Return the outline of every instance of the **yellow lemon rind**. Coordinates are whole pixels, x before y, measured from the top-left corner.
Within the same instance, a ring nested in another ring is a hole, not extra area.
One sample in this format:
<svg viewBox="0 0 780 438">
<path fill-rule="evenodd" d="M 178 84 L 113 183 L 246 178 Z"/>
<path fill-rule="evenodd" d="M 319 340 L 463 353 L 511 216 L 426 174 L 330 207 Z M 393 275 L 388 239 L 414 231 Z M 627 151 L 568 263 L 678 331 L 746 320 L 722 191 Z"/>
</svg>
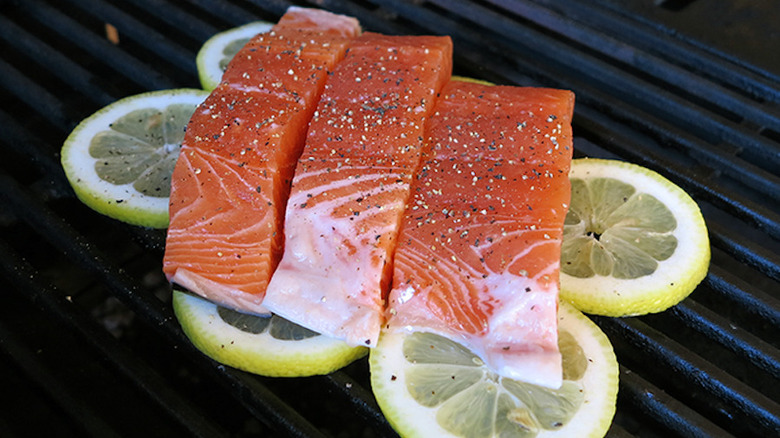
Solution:
<svg viewBox="0 0 780 438">
<path fill-rule="evenodd" d="M 561 288 L 560 297 L 585 313 L 613 317 L 634 316 L 663 311 L 685 299 L 707 275 L 710 259 L 710 245 L 706 224 L 697 203 L 683 190 L 656 172 L 634 164 L 613 160 L 587 158 L 573 160 L 570 178 L 612 177 L 632 185 L 639 191 L 651 194 L 667 206 L 674 215 L 678 225 L 674 232 L 678 245 L 671 257 L 659 263 L 658 269 L 650 275 L 634 279 L 620 279 L 598 275 L 587 278 L 579 278 L 560 272 Z"/>
<path fill-rule="evenodd" d="M 149 108 L 163 108 L 168 105 L 180 103 L 198 105 L 207 97 L 208 93 L 199 89 L 180 88 L 148 92 L 126 97 L 110 104 L 81 121 L 65 140 L 61 152 L 61 162 L 66 176 L 79 200 L 97 212 L 121 221 L 135 225 L 153 228 L 166 228 L 169 222 L 168 209 L 168 197 L 151 197 L 138 192 L 131 183 L 118 185 L 100 179 L 95 170 L 97 159 L 90 156 L 89 149 L 91 140 L 98 132 L 108 129 L 110 123 L 136 109 Z"/>
<path fill-rule="evenodd" d="M 579 410 L 566 425 L 555 431 L 542 431 L 536 436 L 540 438 L 594 438 L 603 437 L 607 432 L 615 415 L 618 389 L 619 369 L 611 343 L 604 333 L 586 316 L 569 304 L 561 301 L 558 313 L 559 327 L 571 333 L 582 348 L 588 360 L 588 369 L 579 381 L 582 386 L 585 398 Z M 405 438 L 428 437 L 453 437 L 436 422 L 436 407 L 420 406 L 407 391 L 404 369 L 409 366 L 403 357 L 402 346 L 406 333 L 402 330 L 389 332 L 383 332 L 376 348 L 372 349 L 369 356 L 372 388 L 380 408 L 388 421 L 400 436 Z"/>
<path fill-rule="evenodd" d="M 232 28 L 216 34 L 207 40 L 201 47 L 196 57 L 196 64 L 201 85 L 204 90 L 210 91 L 216 88 L 219 84 L 223 73 L 219 66 L 219 62 L 222 58 L 222 52 L 225 47 L 232 42 L 238 39 L 245 38 L 250 38 L 260 33 L 270 30 L 273 24 L 265 21 L 254 21 L 238 27 Z"/>
<path fill-rule="evenodd" d="M 454 81 L 458 81 L 475 83 L 488 86 L 494 86 L 495 84 L 491 82 L 485 80 L 468 77 L 464 76 L 452 75 L 451 80 Z"/>
<path fill-rule="evenodd" d="M 267 332 L 254 334 L 243 331 L 225 322 L 217 313 L 217 305 L 207 300 L 184 292 L 173 290 L 173 310 L 185 334 L 196 348 L 214 360 L 222 364 L 255 374 L 271 377 L 300 377 L 329 374 L 364 356 L 367 352 L 367 347 L 352 347 L 342 341 L 324 336 L 317 336 L 296 341 L 275 339 Z"/>
</svg>

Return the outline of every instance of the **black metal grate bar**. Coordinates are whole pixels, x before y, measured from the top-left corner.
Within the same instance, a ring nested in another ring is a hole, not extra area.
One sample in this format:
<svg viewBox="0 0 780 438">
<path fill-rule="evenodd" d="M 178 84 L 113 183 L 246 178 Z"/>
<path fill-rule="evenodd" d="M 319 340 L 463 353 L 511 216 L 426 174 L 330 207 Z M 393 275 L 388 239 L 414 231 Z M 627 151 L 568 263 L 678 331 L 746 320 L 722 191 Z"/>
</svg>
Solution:
<svg viewBox="0 0 780 438">
<path fill-rule="evenodd" d="M 337 394 L 347 403 L 351 404 L 354 409 L 367 421 L 371 423 L 380 436 L 395 436 L 395 432 L 390 427 L 379 408 L 370 390 L 361 385 L 362 383 L 343 372 L 339 371 L 323 377 L 333 392 Z"/>
<path fill-rule="evenodd" d="M 105 39 L 98 38 L 77 22 L 51 6 L 41 1 L 33 0 L 25 2 L 20 2 L 20 7 L 24 8 L 25 12 L 38 21 L 40 25 L 57 32 L 61 37 L 66 39 L 76 46 L 93 55 L 96 60 L 106 63 L 115 73 L 123 75 L 145 89 L 149 90 L 174 88 L 178 86 L 177 82 L 157 72 L 150 66 L 129 55 L 114 44 Z"/>
<path fill-rule="evenodd" d="M 620 394 L 633 408 L 651 416 L 652 421 L 659 423 L 663 428 L 680 437 L 725 437 L 734 436 L 711 422 L 697 412 L 691 409 L 683 403 L 671 397 L 663 391 L 625 367 L 620 366 Z"/>
<path fill-rule="evenodd" d="M 739 181 L 761 181 L 750 186 L 749 190 L 761 189 L 762 200 L 768 197 L 778 199 L 780 180 L 776 174 L 763 170 L 734 157 L 735 150 L 730 154 L 720 156 L 717 151 L 720 147 L 702 141 L 692 142 L 688 140 L 689 132 L 675 127 L 670 131 L 666 122 L 656 118 L 643 111 L 638 113 L 632 105 L 635 98 L 629 91 L 623 90 L 632 101 L 627 103 L 617 99 L 609 93 L 594 89 L 591 83 L 581 85 L 579 76 L 568 81 L 561 79 L 575 69 L 561 68 L 552 85 L 587 91 L 578 93 L 578 110 L 575 120 L 580 135 L 613 137 L 617 127 L 626 130 L 620 123 L 625 123 L 626 115 L 630 115 L 629 121 L 635 126 L 650 130 L 657 140 L 645 150 L 636 151 L 637 131 L 629 131 L 625 141 L 611 141 L 620 155 L 668 174 L 671 169 L 679 169 L 671 179 L 689 190 L 712 198 L 721 205 L 757 223 L 773 237 L 780 238 L 780 218 L 772 208 L 751 200 L 740 193 L 730 193 L 721 185 L 716 192 L 709 188 L 715 186 L 715 181 L 702 178 L 691 171 L 690 165 L 681 159 L 690 161 L 690 157 L 680 157 L 675 150 L 670 156 L 659 155 L 658 140 L 663 145 L 685 146 L 694 145 L 696 153 L 709 157 L 714 149 L 715 155 L 705 161 L 728 163 L 728 166 L 719 166 L 719 172 L 735 169 L 734 178 Z M 469 41 L 481 38 L 482 33 L 465 26 L 441 19 L 436 21 L 436 29 L 441 29 L 457 38 Z M 422 24 L 433 22 L 433 13 L 417 10 L 411 6 L 398 5 L 398 13 L 409 13 L 408 17 Z M 477 65 L 491 65 L 490 73 L 513 69 L 510 63 L 503 65 L 496 57 L 501 55 L 495 54 L 470 61 Z M 523 30 L 523 35 L 512 38 L 518 44 L 546 47 L 547 37 L 534 35 L 531 30 Z M 536 54 L 519 54 L 511 59 L 528 60 L 521 65 L 523 69 L 533 71 L 539 63 Z M 587 129 L 595 117 L 605 119 L 600 112 L 606 110 L 610 126 Z M 617 89 L 613 78 L 601 80 L 609 91 Z M 623 82 L 636 81 L 630 74 L 617 72 Z M 507 45 L 507 53 L 514 53 L 518 51 Z M 653 101 L 657 100 L 655 96 L 646 95 L 646 99 Z M 673 107 L 662 112 L 674 115 Z M 550 53 L 566 52 L 562 47 Z M 511 27 L 508 23 L 504 32 L 510 32 Z M 588 111 L 592 105 L 600 111 Z M 669 153 L 671 149 L 667 148 L 659 153 Z M 524 85 L 539 85 L 537 82 Z"/>
<path fill-rule="evenodd" d="M 764 292 L 754 284 L 737 277 L 733 273 L 718 265 L 712 265 L 704 283 L 715 293 L 718 300 L 727 302 L 731 305 L 737 305 L 740 311 L 750 316 L 745 319 L 756 319 L 766 327 L 780 327 L 780 299 L 774 295 Z"/>
<path fill-rule="evenodd" d="M 70 187 L 64 175 L 61 170 L 61 167 L 51 156 L 46 145 L 38 139 L 37 139 L 28 131 L 19 126 L 17 121 L 0 109 L 0 126 L 3 126 L 3 134 L 5 138 L 3 145 L 4 150 L 13 152 L 35 164 L 40 169 L 41 174 L 52 180 L 52 184 L 49 187 L 63 194 L 70 191 Z"/>
<path fill-rule="evenodd" d="M 490 40 L 506 49 L 509 54 L 515 53 L 519 63 L 532 64 L 524 67 L 532 69 L 534 65 L 545 64 L 545 68 L 555 67 L 556 78 L 563 86 L 588 91 L 577 95 L 579 99 L 588 98 L 594 87 L 607 98 L 595 99 L 603 105 L 605 101 L 616 100 L 625 101 L 622 117 L 630 117 L 633 123 L 642 124 L 647 112 L 685 132 L 696 132 L 708 142 L 714 144 L 720 143 L 738 145 L 740 149 L 749 150 L 756 155 L 752 165 L 769 170 L 780 166 L 780 149 L 776 143 L 761 136 L 753 130 L 745 128 L 737 121 L 731 121 L 717 113 L 709 113 L 695 102 L 687 101 L 675 92 L 666 91 L 667 85 L 660 85 L 658 77 L 653 81 L 646 81 L 646 71 L 641 71 L 642 77 L 620 68 L 611 59 L 607 61 L 592 53 L 567 50 L 568 41 L 557 35 L 549 35 L 530 28 L 519 26 L 508 16 L 459 1 L 447 5 L 464 5 L 459 18 L 480 27 L 485 31 L 501 35 Z M 468 27 L 453 25 L 448 28 L 456 38 L 468 31 Z M 427 19 L 417 11 L 413 13 L 422 22 Z M 585 79 L 589 85 L 572 87 Z M 681 82 L 681 78 L 673 78 L 668 81 L 675 84 Z M 570 29 L 573 25 L 572 21 L 562 19 Z M 719 93 L 716 86 L 709 89 L 714 94 Z M 643 111 L 635 116 L 638 108 Z M 521 17 L 528 20 L 534 17 Z"/>
<path fill-rule="evenodd" d="M 617 94 L 631 103 L 650 112 L 665 116 L 667 121 L 688 130 L 694 129 L 712 136 L 717 141 L 737 144 L 746 149 L 754 149 L 757 154 L 768 161 L 767 165 L 779 165 L 778 146 L 758 136 L 749 130 L 744 129 L 738 124 L 718 115 L 705 115 L 701 109 L 680 97 L 678 93 L 673 93 L 655 83 L 640 80 L 614 65 L 614 58 L 607 62 L 590 53 L 566 50 L 565 42 L 528 28 L 516 26 L 514 21 L 505 15 L 476 7 L 463 1 L 448 2 L 448 7 L 463 5 L 461 13 L 462 18 L 472 22 L 476 25 L 500 34 L 507 45 L 523 48 L 535 62 L 542 60 L 549 64 L 561 66 L 560 70 L 586 77 L 601 89 L 607 92 Z M 678 84 L 684 81 L 684 77 L 679 75 L 668 79 L 668 83 Z M 718 87 L 711 84 L 707 87 L 710 93 L 718 95 Z M 762 119 L 777 119 L 760 112 Z M 572 23 L 566 20 L 568 29 L 572 27 Z M 543 52 L 537 47 L 544 47 Z M 655 77 L 656 81 L 664 79 Z"/>
<path fill-rule="evenodd" d="M 272 21 L 274 17 L 278 16 L 282 13 L 277 13 L 266 11 L 261 11 L 263 16 L 256 16 L 249 12 L 245 6 L 241 6 L 235 5 L 229 2 L 210 0 L 188 0 L 189 3 L 203 11 L 214 18 L 218 18 L 228 23 L 228 26 L 237 26 L 256 19 L 261 20 Z M 265 8 L 269 8 L 271 2 L 261 2 L 258 7 Z M 282 12 L 285 8 L 280 8 L 277 9 Z"/>
<path fill-rule="evenodd" d="M 697 411 L 706 412 L 717 420 L 724 427 L 732 421 L 739 423 L 739 427 L 743 432 L 760 436 L 773 430 L 780 430 L 780 418 L 776 415 L 780 410 L 780 405 L 692 353 L 654 329 L 637 320 L 597 318 L 597 322 L 609 335 L 613 336 L 613 342 L 626 348 L 626 352 L 619 356 L 619 361 L 653 363 L 653 368 L 644 372 L 649 375 L 663 374 L 662 378 L 669 381 L 677 390 L 686 392 L 685 396 L 690 397 L 689 404 L 697 406 Z"/>
<path fill-rule="evenodd" d="M 766 275 L 776 280 L 780 280 L 780 253 L 774 251 L 770 248 L 763 247 L 759 244 L 748 241 L 735 230 L 726 227 L 716 223 L 710 227 L 713 245 L 720 247 L 747 264 L 754 267 Z"/>
<path fill-rule="evenodd" d="M 560 35 L 585 46 L 603 56 L 609 56 L 611 62 L 621 63 L 632 67 L 676 89 L 683 90 L 702 101 L 754 121 L 760 125 L 776 129 L 780 126 L 780 117 L 770 109 L 758 107 L 754 100 L 747 99 L 729 90 L 711 82 L 703 81 L 701 77 L 687 70 L 667 62 L 661 58 L 638 49 L 631 45 L 610 37 L 586 24 L 573 25 L 571 18 L 557 13 L 528 1 L 507 0 L 493 2 L 511 12 L 520 15 L 549 30 L 553 30 Z M 482 25 L 495 22 L 497 17 L 485 16 Z M 462 5 L 465 13 L 472 8 L 464 2 L 455 2 Z"/>
<path fill-rule="evenodd" d="M 210 423 L 209 419 L 190 405 L 190 401 L 184 398 L 167 384 L 165 380 L 130 351 L 122 347 L 101 327 L 91 318 L 87 316 L 67 297 L 50 285 L 44 284 L 39 280 L 42 276 L 3 243 L 0 247 L 0 255 L 3 267 L 14 267 L 13 272 L 6 272 L 7 276 L 12 277 L 19 289 L 31 293 L 26 298 L 39 305 L 77 332 L 119 370 L 121 374 L 134 381 L 135 385 L 152 399 L 160 409 L 165 411 L 194 436 L 211 437 L 225 436 L 225 432 Z M 73 409 L 73 417 L 83 417 L 86 425 L 96 424 L 100 427 L 91 436 L 122 436 L 118 433 L 105 431 L 109 427 L 96 415 L 90 415 L 90 410 L 80 404 L 74 402 L 74 396 L 60 402 L 64 409 Z M 58 399 L 64 397 L 58 394 L 65 393 L 42 369 L 36 368 L 36 374 L 41 382 L 41 386 L 54 394 Z M 17 351 L 23 347 L 17 346 L 11 355 L 26 370 L 31 370 L 35 360 L 25 356 L 23 364 Z"/>
<path fill-rule="evenodd" d="M 193 77 L 196 70 L 194 53 L 163 35 L 164 30 L 159 31 L 149 26 L 107 2 L 99 0 L 87 0 L 81 1 L 67 0 L 68 3 L 82 11 L 116 27 L 120 34 L 144 46 L 154 61 L 167 64 L 176 67 L 183 77 Z"/>
<path fill-rule="evenodd" d="M 36 61 L 47 71 L 56 72 L 63 80 L 71 83 L 75 88 L 85 90 L 89 95 L 97 97 L 95 103 L 101 106 L 105 106 L 117 99 L 94 86 L 96 79 L 92 74 L 59 52 L 44 44 L 37 38 L 4 17 L 0 15 L 0 38 L 13 43 L 19 51 L 24 53 L 32 60 Z"/>
<path fill-rule="evenodd" d="M 27 221 L 51 243 L 99 278 L 122 302 L 175 345 L 186 348 L 201 361 L 207 361 L 187 340 L 169 310 L 164 309 L 162 303 L 142 292 L 142 288 L 121 269 L 117 267 L 79 234 L 58 217 L 24 192 L 15 182 L 0 174 L 0 199 L 20 218 Z M 259 382 L 241 373 L 210 368 L 209 372 L 215 373 L 225 386 L 236 392 L 247 408 L 261 418 L 267 418 L 282 430 L 287 430 L 291 436 L 304 436 L 315 437 L 320 436 L 319 432 L 302 417 L 279 399 Z"/>
<path fill-rule="evenodd" d="M 736 326 L 729 320 L 720 316 L 693 300 L 689 299 L 669 310 L 669 315 L 678 318 L 684 326 L 702 333 L 722 346 L 735 352 L 740 358 L 742 364 L 751 363 L 759 370 L 768 374 L 771 379 L 780 380 L 780 351 L 762 340 Z"/>
<path fill-rule="evenodd" d="M 761 98 L 768 95 L 780 97 L 777 84 L 780 79 L 778 72 L 772 72 L 749 63 L 739 57 L 703 43 L 671 28 L 648 19 L 634 12 L 623 10 L 605 0 L 596 0 L 592 2 L 577 2 L 571 5 L 574 8 L 590 8 L 605 16 L 602 22 L 616 23 L 615 27 L 616 33 L 625 33 L 626 37 L 635 39 L 638 45 L 644 44 L 646 50 L 666 54 L 677 59 L 679 63 L 688 65 L 704 74 L 708 73 L 724 81 L 736 74 L 732 66 L 740 67 L 746 78 L 734 80 L 737 84 L 744 80 L 747 84 L 745 90 L 754 89 L 756 97 Z M 764 82 L 763 86 L 753 82 Z M 737 78 L 743 77 L 737 74 Z"/>
<path fill-rule="evenodd" d="M 15 95 L 19 100 L 32 107 L 38 108 L 42 111 L 45 111 L 48 119 L 56 126 L 64 130 L 71 126 L 73 122 L 67 115 L 62 102 L 38 84 L 30 79 L 4 60 L 0 59 L 0 75 L 2 87 L 8 92 Z"/>
<path fill-rule="evenodd" d="M 2 351 L 12 359 L 29 379 L 35 382 L 38 388 L 46 391 L 57 405 L 73 418 L 81 418 L 79 425 L 80 432 L 85 436 L 113 438 L 123 436 L 108 424 L 76 395 L 68 391 L 60 380 L 50 375 L 40 364 L 35 354 L 25 342 L 17 339 L 17 335 L 11 330 L 7 328 L 0 321 L 0 335 Z"/>
<path fill-rule="evenodd" d="M 712 203 L 727 213 L 735 216 L 749 223 L 751 227 L 756 226 L 775 239 L 780 238 L 780 214 L 759 201 L 747 196 L 737 188 L 725 187 L 717 182 L 719 177 L 700 165 L 693 165 L 689 160 L 679 156 L 676 150 L 660 149 L 658 143 L 647 137 L 625 128 L 618 123 L 586 105 L 581 105 L 580 114 L 584 115 L 577 120 L 577 126 L 582 128 L 583 133 L 590 141 L 598 144 L 616 154 L 637 163 L 657 169 L 668 178 L 699 197 Z M 695 145 L 694 158 L 700 153 L 707 153 L 709 157 L 718 156 L 717 161 L 725 163 L 736 161 L 725 154 L 721 155 L 718 151 L 710 152 L 705 145 L 686 141 L 677 144 Z M 765 190 L 760 195 L 774 197 L 770 193 L 780 181 L 776 176 L 768 175 L 761 184 L 756 186 Z M 762 176 L 763 171 L 750 172 L 757 169 L 737 164 L 741 170 L 734 177 L 741 178 L 744 174 L 746 182 Z M 671 141 L 677 134 L 663 134 L 671 136 L 661 139 Z M 717 168 L 729 171 L 730 165 L 724 164 Z M 701 164 L 717 164 L 708 159 Z M 656 125 L 656 129 L 664 129 L 663 123 Z"/>
<path fill-rule="evenodd" d="M 149 11 L 154 11 L 155 17 L 161 19 L 168 25 L 184 33 L 188 36 L 198 41 L 204 41 L 215 34 L 218 30 L 215 26 L 191 14 L 189 9 L 184 9 L 170 3 L 154 0 L 136 0 L 134 6 L 141 9 Z"/>
<path fill-rule="evenodd" d="M 759 119 L 767 118 L 774 124 L 778 123 L 777 113 L 766 115 L 756 110 L 754 105 L 733 95 L 728 89 L 733 89 L 760 102 L 780 102 L 780 93 L 775 80 L 762 77 L 724 60 L 722 56 L 716 57 L 697 48 L 679 43 L 668 36 L 645 28 L 635 19 L 611 11 L 592 2 L 572 2 L 561 8 L 557 2 L 544 0 L 490 0 L 495 4 L 512 11 L 517 11 L 525 17 L 533 16 L 537 24 L 586 45 L 592 49 L 637 69 L 645 71 L 660 79 L 684 88 L 693 87 L 702 99 L 712 99 L 712 103 L 730 110 L 741 107 Z M 713 90 L 704 88 L 699 76 L 704 76 L 716 83 L 721 84 L 727 89 L 716 88 L 718 92 L 708 96 Z M 678 82 L 680 78 L 684 78 L 684 82 Z"/>
</svg>

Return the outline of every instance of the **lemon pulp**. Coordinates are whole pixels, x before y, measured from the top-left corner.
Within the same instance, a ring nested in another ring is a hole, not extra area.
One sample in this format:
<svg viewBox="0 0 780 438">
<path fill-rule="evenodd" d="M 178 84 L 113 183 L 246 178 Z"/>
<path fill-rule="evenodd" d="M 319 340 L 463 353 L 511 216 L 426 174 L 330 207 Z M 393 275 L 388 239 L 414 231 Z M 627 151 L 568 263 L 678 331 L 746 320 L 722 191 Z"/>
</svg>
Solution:
<svg viewBox="0 0 780 438">
<path fill-rule="evenodd" d="M 78 198 L 93 209 L 113 218 L 137 225 L 164 229 L 168 224 L 168 200 L 173 169 L 179 154 L 187 123 L 197 107 L 207 96 L 206 91 L 191 89 L 172 89 L 145 93 L 121 99 L 103 108 L 82 121 L 67 138 L 62 147 L 61 160 L 67 177 Z"/>
<path fill-rule="evenodd" d="M 271 29 L 272 23 L 261 21 L 255 21 L 238 27 L 232 28 L 214 35 L 203 44 L 197 55 L 196 60 L 200 82 L 203 88 L 210 91 L 217 87 L 227 66 L 235 55 L 253 36 Z"/>
<path fill-rule="evenodd" d="M 612 178 L 599 177 L 587 179 L 572 178 L 572 201 L 564 226 L 565 238 L 562 250 L 562 259 L 567 261 L 560 266 L 563 272 L 576 277 L 611 276 L 617 278 L 630 279 L 652 274 L 658 267 L 658 262 L 668 259 L 674 252 L 677 246 L 677 239 L 673 232 L 677 225 L 675 217 L 667 207 L 653 196 L 637 190 L 634 186 Z"/>
<path fill-rule="evenodd" d="M 590 320 L 568 304 L 562 302 L 559 308 L 559 346 L 563 355 L 564 383 L 559 389 L 551 389 L 501 377 L 492 372 L 478 357 L 456 342 L 431 333 L 396 330 L 383 333 L 376 348 L 370 354 L 372 387 L 378 402 L 389 422 L 403 437 L 523 437 L 604 436 L 615 412 L 618 374 L 617 362 L 608 339 Z"/>
<path fill-rule="evenodd" d="M 94 166 L 96 172 L 101 179 L 116 185 L 131 184 L 139 192 L 148 196 L 164 198 L 170 196 L 170 178 L 180 151 L 186 125 L 195 110 L 195 106 L 186 104 L 171 104 L 161 108 L 150 107 L 134 110 L 110 123 L 107 129 L 97 132 L 90 142 L 89 149 L 90 156 L 96 159 Z"/>
<path fill-rule="evenodd" d="M 364 347 L 352 347 L 342 341 L 321 335 L 275 315 L 260 316 L 241 313 L 218 306 L 209 301 L 180 290 L 173 290 L 173 306 L 175 314 L 184 332 L 194 345 L 205 354 L 220 363 L 256 374 L 273 377 L 299 377 L 331 373 L 365 355 L 368 350 Z"/>
<path fill-rule="evenodd" d="M 573 159 L 571 171 L 572 195 L 570 208 L 565 220 L 561 260 L 561 296 L 584 312 L 608 316 L 629 316 L 663 311 L 688 296 L 706 275 L 710 257 L 707 228 L 697 204 L 681 189 L 657 173 L 636 165 L 613 160 Z"/>
</svg>

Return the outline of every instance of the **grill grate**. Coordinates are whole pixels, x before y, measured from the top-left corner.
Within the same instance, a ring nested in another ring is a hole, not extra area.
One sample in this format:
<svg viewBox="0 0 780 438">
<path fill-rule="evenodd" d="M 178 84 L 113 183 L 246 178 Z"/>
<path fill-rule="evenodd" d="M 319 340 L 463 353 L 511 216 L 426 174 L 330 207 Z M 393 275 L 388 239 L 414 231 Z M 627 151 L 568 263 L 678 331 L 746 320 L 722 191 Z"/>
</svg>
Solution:
<svg viewBox="0 0 780 438">
<path fill-rule="evenodd" d="M 184 337 L 172 313 L 167 286 L 160 270 L 165 233 L 128 226 L 94 213 L 75 199 L 58 163 L 58 151 L 64 139 L 80 120 L 117 98 L 154 89 L 198 86 L 194 58 L 199 46 L 213 33 L 255 19 L 276 20 L 290 3 L 282 1 L 64 0 L 0 1 L 0 144 L 4 159 L 0 161 L 0 256 L 2 296 L 0 311 L 0 369 L 3 385 L 24 402 L 0 415 L 0 435 L 117 436 L 153 435 L 347 437 L 395 436 L 378 409 L 370 390 L 365 359 L 330 375 L 300 379 L 267 379 L 220 366 L 196 351 Z M 366 29 L 382 32 L 451 34 L 455 43 L 456 72 L 503 83 L 571 88 L 577 93 L 575 153 L 579 155 L 622 158 L 655 169 L 691 193 L 704 209 L 713 248 L 712 266 L 705 282 L 679 306 L 663 314 L 628 319 L 594 318 L 614 343 L 621 367 L 618 412 L 609 436 L 780 436 L 780 295 L 780 72 L 754 66 L 733 54 L 676 33 L 623 4 L 607 0 L 381 1 L 317 0 L 316 5 L 358 17 Z M 118 45 L 106 39 L 106 23 L 118 29 Z"/>
</svg>

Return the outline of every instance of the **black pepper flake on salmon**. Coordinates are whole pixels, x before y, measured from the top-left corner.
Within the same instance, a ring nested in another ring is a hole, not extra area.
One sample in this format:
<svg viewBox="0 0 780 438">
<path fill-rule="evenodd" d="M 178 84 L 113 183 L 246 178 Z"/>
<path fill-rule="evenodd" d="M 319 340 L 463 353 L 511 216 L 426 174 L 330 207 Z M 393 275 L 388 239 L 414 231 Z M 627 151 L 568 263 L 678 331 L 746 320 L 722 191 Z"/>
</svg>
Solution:
<svg viewBox="0 0 780 438">
<path fill-rule="evenodd" d="M 357 20 L 316 9 L 292 8 L 283 16 L 270 32 L 253 37 L 230 62 L 220 84 L 193 116 L 173 175 L 192 173 L 192 178 L 174 178 L 171 203 L 171 221 L 166 242 L 164 270 L 170 280 L 199 285 L 193 292 L 229 307 L 252 312 L 267 312 L 259 305 L 282 241 L 279 230 L 286 191 L 303 144 L 296 142 L 318 100 L 326 79 L 326 72 L 341 59 L 352 36 L 360 31 Z M 222 261 L 193 257 L 187 246 L 191 240 L 210 246 L 216 251 L 230 254 L 233 245 L 241 245 L 244 256 L 241 265 L 227 265 Z M 187 212 L 204 210 L 198 204 L 213 206 L 209 211 L 220 212 L 194 226 Z M 239 281 L 225 283 L 222 268 L 240 271 Z M 204 178 L 213 171 L 219 178 Z M 316 30 L 334 33 L 329 36 Z"/>
<path fill-rule="evenodd" d="M 328 308 L 343 305 L 331 318 L 343 322 L 330 325 L 328 317 L 318 323 L 299 315 L 306 324 L 323 324 L 309 328 L 362 346 L 368 338 L 374 346 L 382 317 L 383 303 L 381 285 L 389 282 L 390 265 L 389 258 L 395 245 L 400 211 L 409 197 L 408 190 L 418 164 L 425 118 L 431 110 L 430 102 L 450 75 L 452 46 L 448 37 L 397 37 L 366 33 L 351 45 L 344 61 L 333 70 L 308 131 L 304 156 L 313 158 L 296 171 L 288 206 L 300 204 L 312 193 L 317 200 L 306 209 L 287 209 L 285 252 L 269 287 L 265 304 L 273 311 L 295 318 L 296 310 L 325 296 Z M 377 331 L 367 338 L 356 333 L 353 324 L 343 324 L 346 319 L 370 321 Z M 296 304 L 289 302 L 289 294 L 276 294 L 286 288 L 285 284 L 296 284 Z M 352 293 L 352 288 L 329 288 L 335 282 L 357 282 L 362 285 Z M 317 247 L 319 261 L 304 259 L 308 247 Z M 307 278 L 295 274 L 297 263 L 306 263 Z M 430 46 L 430 54 L 422 53 L 421 41 Z M 406 65 L 425 67 L 417 72 L 405 69 Z M 436 220 L 424 212 L 420 221 Z M 316 284 L 308 285 L 314 278 L 321 278 Z M 331 232 L 319 231 L 328 226 Z"/>
<path fill-rule="evenodd" d="M 412 190 L 414 201 L 409 203 L 409 209 L 424 205 L 437 212 L 436 221 L 419 220 L 420 214 L 408 215 L 409 224 L 401 230 L 414 238 L 400 237 L 410 244 L 398 249 L 395 257 L 394 287 L 390 295 L 392 321 L 401 318 L 396 325 L 423 324 L 423 329 L 442 331 L 460 339 L 473 339 L 483 335 L 489 320 L 467 321 L 459 318 L 455 326 L 447 324 L 458 315 L 479 315 L 487 309 L 502 309 L 506 303 L 494 302 L 483 305 L 476 297 L 488 295 L 482 279 L 492 284 L 501 283 L 506 269 L 516 274 L 534 272 L 530 267 L 518 268 L 518 260 L 504 249 L 526 244 L 534 239 L 521 239 L 516 236 L 538 232 L 525 227 L 532 224 L 522 222 L 549 211 L 536 202 L 525 202 L 521 196 L 542 194 L 538 181 L 535 189 L 532 181 L 555 172 L 555 167 L 531 169 L 552 146 L 564 136 L 552 131 L 547 138 L 535 131 L 545 120 L 533 114 L 555 114 L 563 127 L 570 128 L 562 115 L 571 110 L 570 92 L 546 91 L 534 95 L 534 90 L 514 87 L 490 87 L 452 82 L 442 93 L 429 122 L 433 128 L 425 134 L 433 159 L 426 161 L 425 175 L 414 180 L 423 190 Z M 438 259 L 437 254 L 445 254 L 435 271 L 425 269 L 413 261 Z M 437 285 L 440 278 L 447 278 L 445 289 L 426 290 L 424 285 Z M 534 98 L 508 98 L 503 95 L 530 91 Z M 394 294 L 414 290 L 414 300 L 400 299 Z M 510 299 L 512 290 L 497 296 L 495 300 Z M 458 327 L 468 333 L 451 333 L 451 327 Z M 544 100 L 551 96 L 554 106 L 547 106 Z M 523 347 L 512 347 L 508 351 L 523 351 Z M 557 103 L 564 103 L 563 111 L 556 108 Z M 479 264 L 463 265 L 467 259 Z M 462 104 L 443 105 L 451 100 Z M 557 159 L 566 158 L 563 154 L 554 154 Z M 396 290 L 396 278 L 403 287 Z M 431 318 L 431 325 L 420 323 Z M 464 284 L 463 292 L 456 292 Z"/>
</svg>

